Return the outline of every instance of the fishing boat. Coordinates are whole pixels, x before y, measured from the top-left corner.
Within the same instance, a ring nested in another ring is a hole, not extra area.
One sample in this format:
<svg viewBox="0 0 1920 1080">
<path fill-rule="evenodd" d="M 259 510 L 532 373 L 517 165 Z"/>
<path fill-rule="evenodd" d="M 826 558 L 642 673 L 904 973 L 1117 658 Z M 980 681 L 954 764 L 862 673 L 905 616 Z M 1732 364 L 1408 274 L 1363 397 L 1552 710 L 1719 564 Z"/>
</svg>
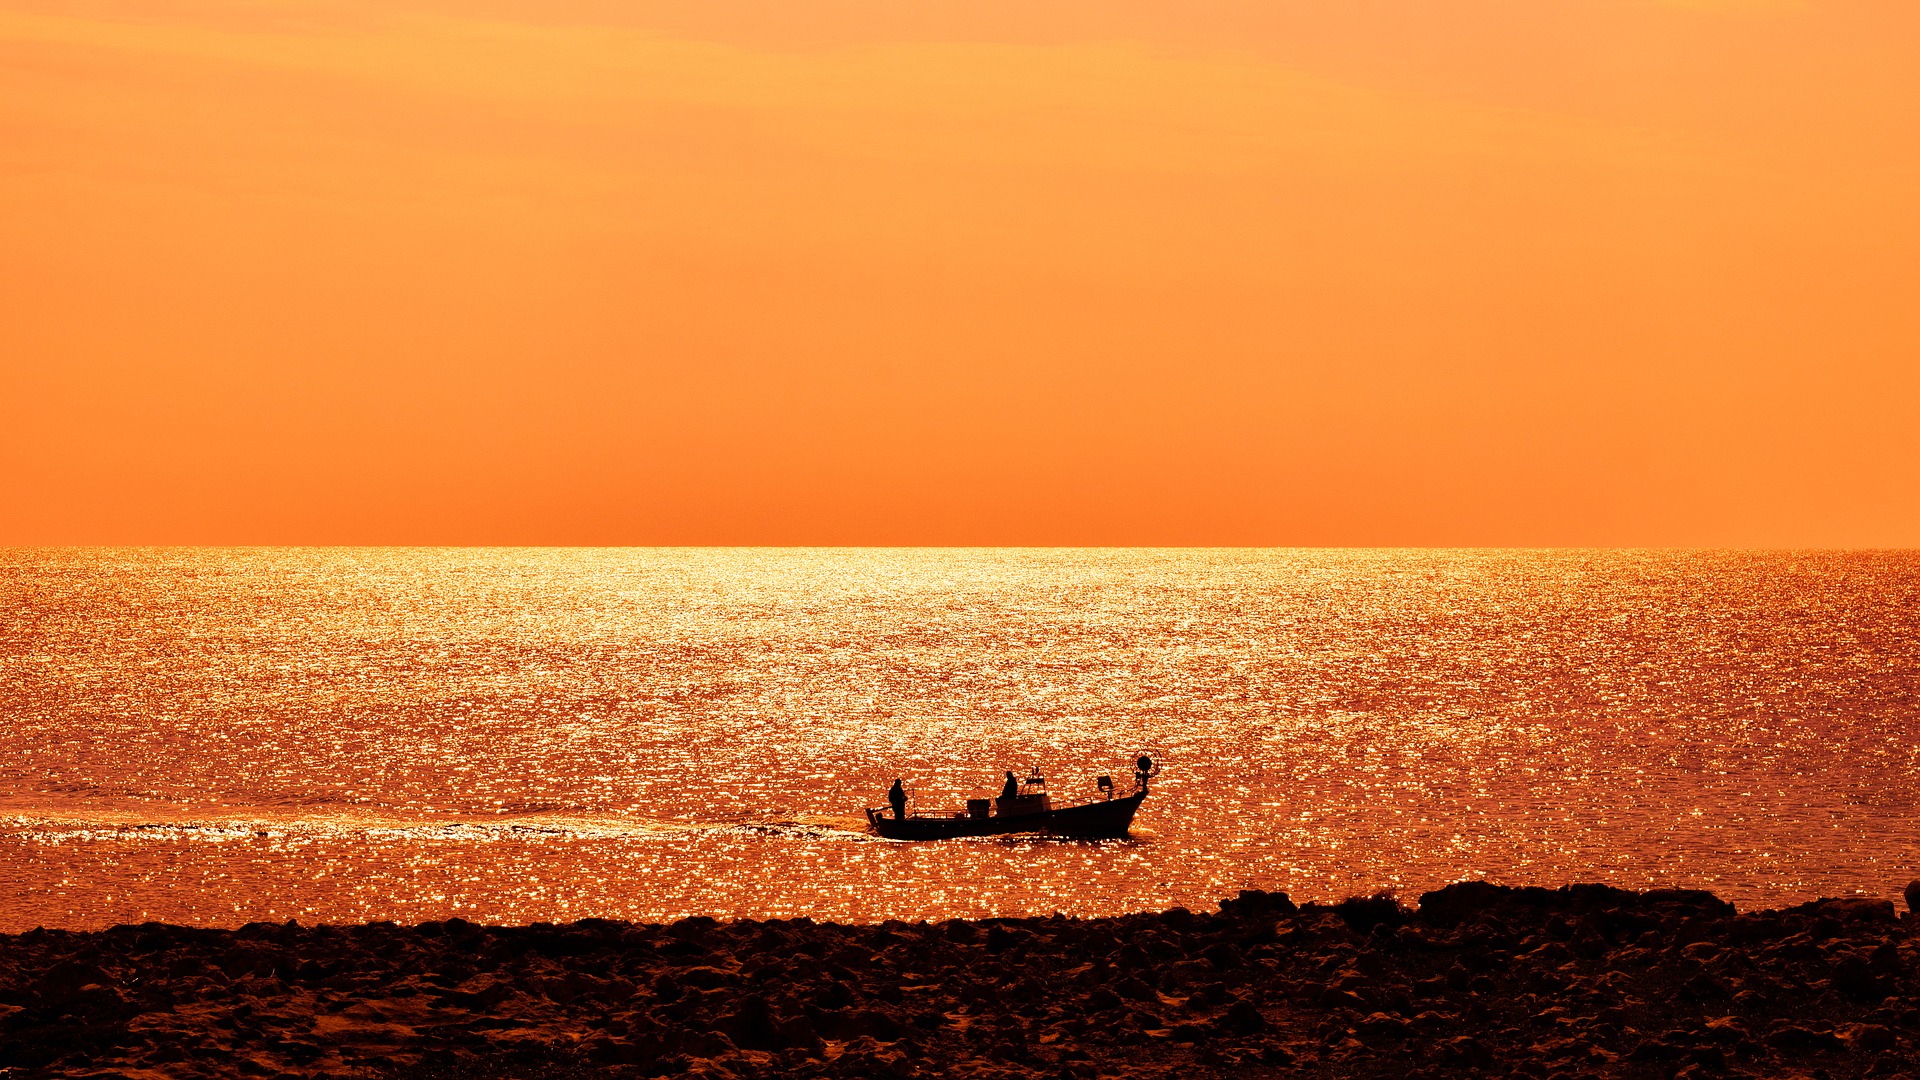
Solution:
<svg viewBox="0 0 1920 1080">
<path fill-rule="evenodd" d="M 1118 838 L 1128 836 L 1133 816 L 1148 793 L 1148 782 L 1158 771 L 1151 758 L 1143 755 L 1136 761 L 1135 792 L 1117 797 L 1111 776 L 1098 776 L 1095 786 L 1106 795 L 1103 800 L 1055 809 L 1046 790 L 1046 782 L 1037 769 L 1015 785 L 1010 776 L 1008 788 L 996 799 L 969 799 L 965 810 L 945 813 L 904 815 L 897 809 L 890 814 L 886 808 L 868 808 L 865 813 L 873 831 L 884 838 L 916 841 L 1020 833 L 1036 833 L 1075 838 Z"/>
</svg>

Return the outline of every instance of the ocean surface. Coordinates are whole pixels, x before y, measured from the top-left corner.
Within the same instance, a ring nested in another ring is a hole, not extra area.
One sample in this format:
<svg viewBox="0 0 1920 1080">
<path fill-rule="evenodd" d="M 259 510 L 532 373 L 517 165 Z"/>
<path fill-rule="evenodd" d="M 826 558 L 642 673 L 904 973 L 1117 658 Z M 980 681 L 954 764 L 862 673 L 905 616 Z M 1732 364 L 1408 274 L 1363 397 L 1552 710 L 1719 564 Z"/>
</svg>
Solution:
<svg viewBox="0 0 1920 1080">
<path fill-rule="evenodd" d="M 830 550 L 79 549 L 0 551 L 0 931 L 160 920 L 213 926 L 268 921 L 666 919 L 694 915 L 870 920 L 1204 908 L 1246 886 L 1325 900 L 1390 888 L 1407 897 L 1457 879 L 1709 888 L 1747 909 L 1830 895 L 1894 896 L 1920 869 L 1920 553 L 1165 550 Z M 866 835 L 862 813 L 900 775 L 920 808 L 945 809 L 996 791 L 1004 769 L 1043 769 L 1057 803 L 1092 799 L 1101 772 L 1130 787 L 1129 761 L 1144 751 L 1163 764 L 1129 840 L 1094 842 L 1002 838 L 906 845 Z"/>
</svg>

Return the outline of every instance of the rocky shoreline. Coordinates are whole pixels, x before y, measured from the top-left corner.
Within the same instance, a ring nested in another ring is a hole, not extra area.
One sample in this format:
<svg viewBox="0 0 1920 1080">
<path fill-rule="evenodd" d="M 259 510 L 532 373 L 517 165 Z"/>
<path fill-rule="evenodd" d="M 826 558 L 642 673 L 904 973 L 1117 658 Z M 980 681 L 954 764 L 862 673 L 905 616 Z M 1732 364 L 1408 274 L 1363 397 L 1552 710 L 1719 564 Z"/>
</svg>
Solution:
<svg viewBox="0 0 1920 1080">
<path fill-rule="evenodd" d="M 1464 883 L 1423 895 L 1412 910 L 1388 896 L 1298 907 L 1280 893 L 1245 892 L 1210 913 L 845 925 L 790 921 L 640 925 L 601 921 L 493 928 L 461 922 L 340 927 L 254 924 L 233 932 L 149 924 L 86 933 L 40 930 L 0 938 L 0 1065 L 10 1077 L 393 1076 L 503 1077 L 696 1075 L 758 1077 L 1625 1076 L 1914 1077 L 1920 1056 L 1920 919 L 1881 900 L 1830 900 L 1747 914 L 1703 891 L 1630 892 L 1592 884 L 1547 890 Z"/>
</svg>

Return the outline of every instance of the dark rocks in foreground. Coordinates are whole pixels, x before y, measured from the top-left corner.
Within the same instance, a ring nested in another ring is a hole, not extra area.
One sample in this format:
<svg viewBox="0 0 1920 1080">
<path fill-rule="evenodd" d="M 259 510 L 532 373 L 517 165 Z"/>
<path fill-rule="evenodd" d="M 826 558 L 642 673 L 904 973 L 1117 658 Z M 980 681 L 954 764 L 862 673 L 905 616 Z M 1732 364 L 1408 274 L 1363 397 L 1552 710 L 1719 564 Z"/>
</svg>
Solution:
<svg viewBox="0 0 1920 1080">
<path fill-rule="evenodd" d="M 1832 900 L 1744 915 L 1704 891 L 1629 892 L 1590 884 L 1550 890 L 1465 883 L 1424 895 L 1416 913 L 1384 897 L 1296 908 L 1283 894 L 1244 893 L 1214 914 L 1171 912 L 1086 920 L 1060 918 L 853 926 L 793 921 L 637 925 L 597 920 L 509 929 L 450 923 L 309 928 L 255 924 L 234 932 L 145 924 L 90 934 L 41 930 L 0 939 L 0 1063 L 18 1076 L 166 1077 L 349 1074 L 433 1076 L 1240 1076 L 1803 1077 L 1915 1076 L 1920 1054 L 1920 921 L 1884 901 Z"/>
</svg>

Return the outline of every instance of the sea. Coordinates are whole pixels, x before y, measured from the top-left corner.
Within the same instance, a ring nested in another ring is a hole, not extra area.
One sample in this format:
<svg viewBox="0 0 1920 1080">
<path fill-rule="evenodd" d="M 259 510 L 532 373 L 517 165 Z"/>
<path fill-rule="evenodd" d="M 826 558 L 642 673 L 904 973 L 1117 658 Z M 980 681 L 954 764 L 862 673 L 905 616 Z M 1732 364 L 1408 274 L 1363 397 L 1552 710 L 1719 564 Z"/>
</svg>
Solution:
<svg viewBox="0 0 1920 1080">
<path fill-rule="evenodd" d="M 0 551 L 0 932 L 160 921 L 216 927 L 264 922 L 669 920 L 690 916 L 861 921 L 1206 909 L 1248 887 L 1324 902 L 1389 890 L 1405 900 L 1455 880 L 1708 889 L 1748 910 L 1834 896 L 1896 897 L 1920 866 L 1920 552 L 970 549 L 320 549 L 45 549 Z M 945 812 L 998 791 L 1005 770 L 1043 773 L 1056 805 L 1100 798 L 1099 775 L 1130 791 L 1140 754 L 1158 764 L 1130 839 L 1094 841 L 1007 837 L 904 844 L 868 834 L 864 814 L 901 777 L 916 810 Z"/>
</svg>

